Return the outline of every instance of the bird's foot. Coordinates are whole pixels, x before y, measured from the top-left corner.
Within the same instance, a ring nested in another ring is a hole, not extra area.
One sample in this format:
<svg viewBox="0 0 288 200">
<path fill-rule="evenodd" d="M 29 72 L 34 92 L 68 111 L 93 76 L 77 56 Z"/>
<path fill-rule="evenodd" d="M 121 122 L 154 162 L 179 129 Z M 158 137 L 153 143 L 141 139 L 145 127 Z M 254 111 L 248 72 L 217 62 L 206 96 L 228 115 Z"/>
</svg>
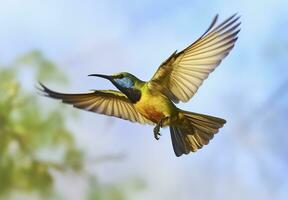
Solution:
<svg viewBox="0 0 288 200">
<path fill-rule="evenodd" d="M 160 131 L 160 126 L 158 123 L 153 130 L 154 134 L 154 138 L 157 140 L 161 139 L 160 138 L 159 136 L 161 136 Z"/>
<path fill-rule="evenodd" d="M 153 131 L 154 133 L 154 137 L 157 141 L 158 140 L 161 138 L 158 136 L 161 136 L 160 132 L 160 128 L 164 127 L 163 126 L 164 121 L 168 119 L 169 119 L 169 117 L 165 117 L 163 118 L 158 122 Z"/>
</svg>

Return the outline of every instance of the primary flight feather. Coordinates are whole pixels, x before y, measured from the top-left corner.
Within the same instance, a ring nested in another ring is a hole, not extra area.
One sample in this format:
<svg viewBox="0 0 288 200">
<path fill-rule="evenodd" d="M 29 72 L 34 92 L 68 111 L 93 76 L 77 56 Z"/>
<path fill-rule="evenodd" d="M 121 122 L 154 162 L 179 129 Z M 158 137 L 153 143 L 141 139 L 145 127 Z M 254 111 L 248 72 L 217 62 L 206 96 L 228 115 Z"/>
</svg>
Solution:
<svg viewBox="0 0 288 200">
<path fill-rule="evenodd" d="M 215 16 L 211 24 L 204 34 L 193 43 L 183 50 L 178 53 L 176 51 L 165 61 L 160 66 L 150 81 L 146 82 L 139 79 L 130 73 L 124 72 L 109 76 L 108 75 L 94 74 L 89 75 L 108 79 L 120 91 L 108 90 L 96 90 L 90 93 L 78 94 L 66 94 L 53 91 L 40 83 L 42 93 L 46 96 L 61 100 L 65 103 L 71 104 L 75 107 L 98 113 L 116 117 L 144 124 L 152 124 L 156 125 L 154 129 L 154 136 L 158 141 L 160 134 L 159 132 L 161 127 L 169 126 L 170 130 L 173 148 L 176 156 L 196 151 L 206 145 L 226 122 L 224 119 L 186 111 L 177 108 L 174 103 L 178 103 L 179 101 L 186 102 L 196 93 L 199 87 L 208 76 L 221 62 L 228 54 L 234 46 L 240 29 L 239 17 L 235 14 L 216 26 L 218 15 Z"/>
</svg>

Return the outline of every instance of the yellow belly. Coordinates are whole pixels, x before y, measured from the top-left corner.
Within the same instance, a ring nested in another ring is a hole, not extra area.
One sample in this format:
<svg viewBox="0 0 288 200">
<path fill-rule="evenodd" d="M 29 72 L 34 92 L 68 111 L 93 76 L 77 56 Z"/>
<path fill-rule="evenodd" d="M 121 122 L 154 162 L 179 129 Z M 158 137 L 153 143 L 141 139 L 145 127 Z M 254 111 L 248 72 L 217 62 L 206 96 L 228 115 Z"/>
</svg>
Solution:
<svg viewBox="0 0 288 200">
<path fill-rule="evenodd" d="M 175 115 L 177 113 L 177 109 L 175 105 L 166 97 L 160 94 L 152 94 L 148 91 L 144 91 L 146 92 L 142 92 L 142 94 L 141 98 L 135 105 L 135 107 L 139 113 L 143 115 L 146 118 L 150 120 L 155 123 L 158 123 L 162 118 Z"/>
</svg>

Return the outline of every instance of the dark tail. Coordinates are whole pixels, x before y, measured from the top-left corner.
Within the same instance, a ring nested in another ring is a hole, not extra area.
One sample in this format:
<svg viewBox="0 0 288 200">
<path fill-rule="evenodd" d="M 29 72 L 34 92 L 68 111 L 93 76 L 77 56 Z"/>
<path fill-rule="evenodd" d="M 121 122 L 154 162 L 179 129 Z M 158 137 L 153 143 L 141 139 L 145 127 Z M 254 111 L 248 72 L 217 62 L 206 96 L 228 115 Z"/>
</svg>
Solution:
<svg viewBox="0 0 288 200">
<path fill-rule="evenodd" d="M 173 148 L 175 153 L 177 157 L 181 156 L 183 154 L 187 154 L 192 151 L 192 152 L 196 152 L 197 150 L 202 148 L 203 146 L 208 144 L 209 142 L 223 125 L 226 123 L 226 120 L 219 118 L 211 116 L 180 110 L 179 116 L 181 120 L 181 124 L 175 125 L 170 126 L 170 130 Z"/>
</svg>

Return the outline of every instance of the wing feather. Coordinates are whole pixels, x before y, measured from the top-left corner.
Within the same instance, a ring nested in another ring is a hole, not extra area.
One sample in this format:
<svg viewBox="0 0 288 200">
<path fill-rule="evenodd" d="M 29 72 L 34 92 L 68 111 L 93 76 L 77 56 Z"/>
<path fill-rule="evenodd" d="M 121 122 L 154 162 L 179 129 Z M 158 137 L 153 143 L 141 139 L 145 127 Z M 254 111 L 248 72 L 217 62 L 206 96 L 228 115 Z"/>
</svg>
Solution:
<svg viewBox="0 0 288 200">
<path fill-rule="evenodd" d="M 179 53 L 175 52 L 166 60 L 162 63 L 152 78 L 148 83 L 149 88 L 160 91 L 165 94 L 175 102 L 180 102 L 178 101 L 186 102 L 195 94 L 204 81 L 209 75 L 221 62 L 229 53 L 234 46 L 238 38 L 239 28 L 240 24 L 239 19 L 240 17 L 234 14 L 217 26 L 215 26 L 218 18 L 218 14 L 213 20 L 209 27 L 200 38 L 199 38 L 193 43 Z"/>
<path fill-rule="evenodd" d="M 57 99 L 62 100 L 63 103 L 71 104 L 75 107 L 80 109 L 84 109 L 88 111 L 96 112 L 97 113 L 120 118 L 134 122 L 137 122 L 143 124 L 152 124 L 154 123 L 147 119 L 139 113 L 137 111 L 134 106 L 126 96 L 122 93 L 118 91 L 110 90 L 96 90 L 92 92 L 88 93 L 78 94 L 71 94 L 59 93 L 51 90 L 47 88 L 47 87 L 40 83 L 41 88 L 38 89 L 46 96 Z"/>
</svg>

